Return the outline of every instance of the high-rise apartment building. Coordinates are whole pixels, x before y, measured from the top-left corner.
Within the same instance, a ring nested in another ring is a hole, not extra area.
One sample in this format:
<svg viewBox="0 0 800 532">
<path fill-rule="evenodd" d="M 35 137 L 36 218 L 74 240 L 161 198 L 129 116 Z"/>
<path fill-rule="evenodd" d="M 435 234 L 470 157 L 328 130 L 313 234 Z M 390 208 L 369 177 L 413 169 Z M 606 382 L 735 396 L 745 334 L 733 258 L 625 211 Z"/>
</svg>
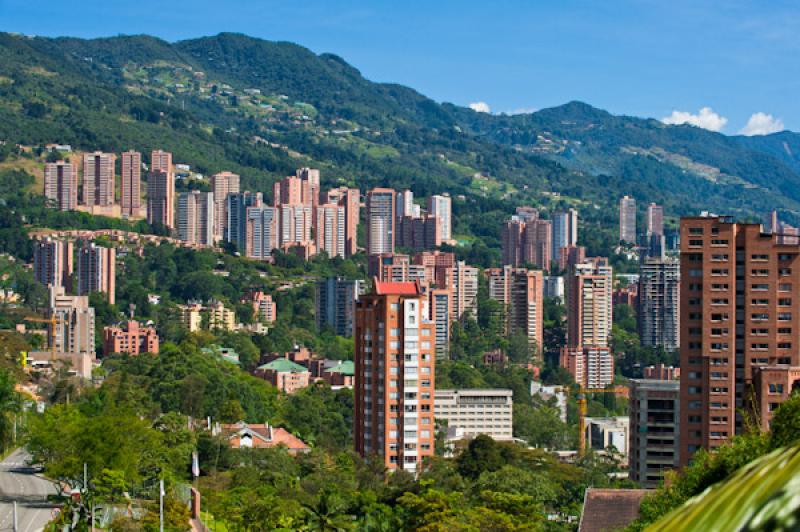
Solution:
<svg viewBox="0 0 800 532">
<path fill-rule="evenodd" d="M 614 369 L 615 365 L 613 355 L 608 347 L 586 346 L 579 346 L 575 347 L 563 346 L 560 352 L 560 366 L 568 371 L 573 377 L 576 383 L 586 389 L 602 389 L 614 383 Z"/>
<path fill-rule="evenodd" d="M 479 273 L 478 268 L 466 265 L 465 261 L 458 261 L 453 268 L 449 268 L 450 285 L 449 287 L 452 295 L 451 310 L 451 319 L 462 319 L 467 312 L 476 320 L 478 310 L 477 299 L 479 284 Z"/>
<path fill-rule="evenodd" d="M 151 161 L 150 172 L 148 176 L 147 199 L 147 222 L 153 224 L 160 224 L 171 229 L 175 227 L 175 179 L 172 167 L 172 153 L 156 150 L 151 153 Z"/>
<path fill-rule="evenodd" d="M 98 152 L 86 153 L 83 157 L 83 204 L 89 206 L 100 205 L 105 206 L 115 204 L 115 167 L 116 155 L 109 153 Z"/>
<path fill-rule="evenodd" d="M 538 211 L 531 208 L 517 208 L 517 214 L 504 224 L 501 234 L 503 257 L 503 264 L 518 267 L 531 264 L 544 270 L 549 270 L 551 265 L 552 230 L 550 221 L 538 219 Z"/>
<path fill-rule="evenodd" d="M 639 334 L 642 345 L 650 347 L 661 347 L 669 351 L 676 351 L 680 345 L 680 264 L 678 260 L 666 259 L 648 259 L 641 265 L 639 278 L 638 299 L 639 306 L 638 311 Z"/>
<path fill-rule="evenodd" d="M 437 217 L 440 225 L 440 236 L 442 241 L 448 241 L 452 240 L 452 232 L 451 199 L 448 193 L 440 195 L 433 195 L 428 198 L 428 213 L 433 216 Z"/>
<path fill-rule="evenodd" d="M 308 245 L 311 241 L 313 217 L 312 218 L 313 210 L 310 205 L 300 204 L 282 204 L 277 207 L 279 216 L 279 226 L 280 244 L 281 248 L 286 249 L 296 245 Z"/>
<path fill-rule="evenodd" d="M 635 199 L 626 195 L 620 199 L 619 206 L 619 237 L 620 241 L 628 243 L 636 243 L 637 230 L 636 217 L 636 204 Z"/>
<path fill-rule="evenodd" d="M 559 269 L 563 272 L 569 273 L 575 265 L 584 262 L 586 259 L 586 248 L 583 246 L 567 246 L 560 251 L 558 265 Z"/>
<path fill-rule="evenodd" d="M 226 227 L 228 219 L 227 214 L 227 198 L 228 194 L 240 193 L 240 175 L 227 171 L 225 171 L 212 175 L 210 182 L 215 204 L 215 210 L 214 227 L 213 229 L 215 240 L 221 240 L 226 239 Z"/>
<path fill-rule="evenodd" d="M 396 219 L 396 243 L 400 246 L 410 248 L 416 251 L 429 250 L 441 246 L 442 242 L 441 231 L 441 223 L 438 217 L 427 214 L 419 217 L 405 216 Z"/>
<path fill-rule="evenodd" d="M 277 318 L 277 307 L 270 294 L 267 294 L 262 291 L 254 291 L 249 293 L 243 298 L 242 302 L 251 304 L 253 311 L 253 315 L 258 322 L 270 324 L 274 322 Z"/>
<path fill-rule="evenodd" d="M 337 204 L 330 204 L 326 203 L 318 206 L 316 214 L 315 234 L 316 248 L 318 252 L 326 252 L 330 258 L 338 256 L 344 258 L 346 255 L 346 208 Z"/>
<path fill-rule="evenodd" d="M 121 212 L 123 217 L 136 217 L 140 216 L 141 208 L 141 180 L 142 158 L 140 152 L 132 151 L 122 152 L 121 161 L 120 202 L 121 206 Z"/>
<path fill-rule="evenodd" d="M 680 467 L 679 451 L 680 419 L 680 391 L 678 382 L 665 380 L 634 380 L 630 381 L 629 419 L 630 417 L 629 469 L 630 479 L 646 488 L 655 488 L 662 484 L 667 471 L 676 470 Z"/>
<path fill-rule="evenodd" d="M 92 292 L 99 292 L 105 294 L 107 301 L 111 304 L 115 304 L 116 258 L 116 252 L 114 248 L 99 246 L 93 243 L 87 243 L 78 250 L 77 263 L 77 295 L 87 295 Z"/>
<path fill-rule="evenodd" d="M 242 192 L 238 193 L 228 193 L 226 201 L 227 226 L 226 235 L 226 240 L 236 245 L 240 252 L 245 250 L 247 240 L 248 209 L 254 207 L 260 207 L 263 205 L 262 194 L 259 192 Z M 270 249 L 266 254 L 272 253 Z"/>
<path fill-rule="evenodd" d="M 489 289 L 489 297 L 499 302 L 505 310 L 509 334 L 521 333 L 525 335 L 537 352 L 541 352 L 543 344 L 543 276 L 541 271 L 513 268 L 509 266 L 487 270 Z"/>
<path fill-rule="evenodd" d="M 308 199 L 304 198 L 302 202 L 306 203 L 310 202 L 311 207 L 314 209 L 317 207 L 320 196 L 320 173 L 319 169 L 314 169 L 305 167 L 296 170 L 296 177 L 302 180 L 303 182 L 308 183 L 307 187 L 309 196 Z"/>
<path fill-rule="evenodd" d="M 566 211 L 555 212 L 552 217 L 551 261 L 559 262 L 562 248 L 577 245 L 578 235 L 578 213 L 576 209 L 571 208 Z"/>
<path fill-rule="evenodd" d="M 352 337 L 354 328 L 356 303 L 364 292 L 364 282 L 360 280 L 350 280 L 341 278 L 331 277 L 317 282 L 316 289 L 316 322 L 319 330 L 329 327 L 339 336 Z"/>
<path fill-rule="evenodd" d="M 608 347 L 612 323 L 612 286 L 613 282 L 612 269 L 606 258 L 590 258 L 585 262 L 574 266 L 572 274 L 568 276 L 568 347 Z"/>
<path fill-rule="evenodd" d="M 800 312 L 796 295 L 800 282 L 800 245 L 781 243 L 780 235 L 763 232 L 760 224 L 743 224 L 726 217 L 705 216 L 681 219 L 681 329 L 680 333 L 681 373 L 681 437 L 680 460 L 683 466 L 699 448 L 714 449 L 745 428 L 741 413 L 749 402 L 755 368 L 779 365 L 800 366 L 800 344 L 796 337 L 800 329 Z"/>
<path fill-rule="evenodd" d="M 373 292 L 359 298 L 356 310 L 355 339 L 355 386 L 354 431 L 355 449 L 362 456 L 377 455 L 391 471 L 400 469 L 414 473 L 418 472 L 424 459 L 433 455 L 435 432 L 434 420 L 435 342 L 434 325 L 425 319 L 423 308 L 425 299 L 418 283 L 384 283 L 376 280 Z"/>
<path fill-rule="evenodd" d="M 179 239 L 189 243 L 212 246 L 216 240 L 214 230 L 216 226 L 216 201 L 213 193 L 194 190 L 190 192 L 181 193 L 178 198 L 178 221 L 177 225 Z"/>
<path fill-rule="evenodd" d="M 56 353 L 64 353 L 74 355 L 82 355 L 87 354 L 94 357 L 95 351 L 95 317 L 94 308 L 89 306 L 88 296 L 71 296 L 65 295 L 64 286 L 50 286 L 48 317 L 56 319 L 55 327 L 48 329 L 48 346 L 55 346 Z"/>
<path fill-rule="evenodd" d="M 245 208 L 246 217 L 244 252 L 248 258 L 263 260 L 271 259 L 273 250 L 279 248 L 279 237 L 277 208 L 269 206 L 262 205 Z M 235 226 L 239 226 L 238 221 Z"/>
<path fill-rule="evenodd" d="M 435 355 L 437 360 L 449 360 L 449 340 L 451 321 L 451 308 L 452 294 L 450 288 L 436 288 L 427 290 L 428 302 L 428 317 L 435 327 Z"/>
<path fill-rule="evenodd" d="M 394 253 L 395 239 L 395 198 L 396 194 L 393 189 L 381 188 L 374 188 L 368 192 L 366 198 L 367 220 L 367 239 L 366 246 L 368 255 L 375 255 L 385 253 Z"/>
<path fill-rule="evenodd" d="M 46 286 L 51 285 L 64 287 L 69 291 L 72 287 L 72 280 L 74 247 L 72 241 L 61 241 L 46 237 L 41 239 L 34 240 L 33 244 L 34 258 L 34 277 L 40 283 Z"/>
<path fill-rule="evenodd" d="M 399 219 L 405 216 L 414 217 L 420 215 L 419 209 L 415 204 L 413 191 L 407 189 L 396 193 L 395 200 L 395 217 Z"/>
<path fill-rule="evenodd" d="M 336 189 L 332 189 L 321 195 L 320 204 L 335 204 L 345 208 L 345 224 L 344 228 L 345 240 L 345 256 L 351 256 L 357 252 L 357 231 L 360 218 L 360 190 L 353 188 L 341 187 Z"/>
<path fill-rule="evenodd" d="M 77 207 L 78 201 L 78 178 L 76 169 L 72 163 L 63 161 L 59 161 L 45 164 L 44 175 L 44 189 L 46 198 L 52 202 L 57 209 L 64 211 L 73 210 Z"/>
<path fill-rule="evenodd" d="M 647 208 L 646 218 L 647 224 L 646 226 L 648 235 L 664 236 L 663 211 L 663 207 L 654 203 L 650 203 Z"/>
</svg>

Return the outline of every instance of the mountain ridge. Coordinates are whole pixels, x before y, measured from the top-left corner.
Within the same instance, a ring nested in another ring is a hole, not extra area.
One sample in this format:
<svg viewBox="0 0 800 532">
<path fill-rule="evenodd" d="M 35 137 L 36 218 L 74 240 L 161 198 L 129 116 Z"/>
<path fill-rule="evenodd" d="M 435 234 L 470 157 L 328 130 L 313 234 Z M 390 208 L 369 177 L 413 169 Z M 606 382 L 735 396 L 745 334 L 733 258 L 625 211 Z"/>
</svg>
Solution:
<svg viewBox="0 0 800 532">
<path fill-rule="evenodd" d="M 579 201 L 589 200 L 609 211 L 618 196 L 632 193 L 643 202 L 659 201 L 677 215 L 708 208 L 737 215 L 761 215 L 775 207 L 793 221 L 800 216 L 800 135 L 788 131 L 764 137 L 726 136 L 690 126 L 669 126 L 654 119 L 619 116 L 577 100 L 524 115 L 491 115 L 448 103 L 439 103 L 401 84 L 371 82 L 339 55 L 315 52 L 295 43 L 267 41 L 232 32 L 214 36 L 171 42 L 145 35 L 93 39 L 29 37 L 0 34 L 0 75 L 15 81 L 0 85 L 0 101 L 8 109 L 22 109 L 27 97 L 48 109 L 42 116 L 4 114 L 9 123 L 0 126 L 1 138 L 45 142 L 45 128 L 51 136 L 79 142 L 97 138 L 101 148 L 113 150 L 112 141 L 140 146 L 147 141 L 164 142 L 186 161 L 197 157 L 198 167 L 212 172 L 225 163 L 245 173 L 267 173 L 249 184 L 264 187 L 296 164 L 319 164 L 334 181 L 351 181 L 364 187 L 379 184 L 415 187 L 424 195 L 440 189 L 555 208 L 552 193 Z M 62 88 L 35 72 L 37 67 L 61 76 Z M 207 80 L 230 87 L 210 96 Z M 266 148 L 252 139 L 269 138 Z"/>
</svg>

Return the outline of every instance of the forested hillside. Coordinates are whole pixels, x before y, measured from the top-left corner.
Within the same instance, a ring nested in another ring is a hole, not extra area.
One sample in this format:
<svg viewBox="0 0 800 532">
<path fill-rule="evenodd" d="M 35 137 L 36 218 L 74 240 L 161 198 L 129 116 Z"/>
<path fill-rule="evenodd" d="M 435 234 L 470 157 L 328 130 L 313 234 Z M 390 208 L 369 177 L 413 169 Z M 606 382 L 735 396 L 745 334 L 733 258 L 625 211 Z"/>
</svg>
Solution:
<svg viewBox="0 0 800 532">
<path fill-rule="evenodd" d="M 510 116 L 485 114 L 448 104 L 439 104 L 404 86 L 369 82 L 341 58 L 328 54 L 317 55 L 296 44 L 271 42 L 230 33 L 171 44 L 145 35 L 92 40 L 31 38 L 0 33 L 0 140 L 28 145 L 57 142 L 112 151 L 160 147 L 174 152 L 178 161 L 191 162 L 201 173 L 228 169 L 242 173 L 245 186 L 267 192 L 272 181 L 305 164 L 321 167 L 325 183 L 411 187 L 421 196 L 444 190 L 466 197 L 454 210 L 492 214 L 482 219 L 494 222 L 515 204 L 526 203 L 548 208 L 560 202 L 598 206 L 584 211 L 585 218 L 597 224 L 612 225 L 615 200 L 622 194 L 633 194 L 642 202 L 663 202 L 672 215 L 709 209 L 736 215 L 759 215 L 778 207 L 787 220 L 796 220 L 800 207 L 799 135 L 787 133 L 755 138 L 728 137 L 689 126 L 666 126 L 658 121 L 616 116 L 577 102 L 531 114 Z M 494 237 L 476 216 L 455 227 L 461 236 Z"/>
</svg>

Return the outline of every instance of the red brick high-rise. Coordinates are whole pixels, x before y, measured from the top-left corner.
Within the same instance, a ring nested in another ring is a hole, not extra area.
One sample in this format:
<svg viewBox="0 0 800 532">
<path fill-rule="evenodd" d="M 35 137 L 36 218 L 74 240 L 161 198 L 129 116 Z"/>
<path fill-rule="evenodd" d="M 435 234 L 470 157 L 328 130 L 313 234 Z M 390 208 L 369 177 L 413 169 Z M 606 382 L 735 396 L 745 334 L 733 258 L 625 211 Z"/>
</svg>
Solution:
<svg viewBox="0 0 800 532">
<path fill-rule="evenodd" d="M 355 394 L 354 437 L 356 451 L 362 456 L 379 456 L 390 470 L 402 469 L 413 473 L 418 472 L 425 457 L 434 456 L 434 443 L 435 325 L 425 317 L 424 306 L 425 298 L 418 283 L 386 283 L 375 280 L 373 293 L 360 296 L 356 309 L 355 335 Z"/>
<path fill-rule="evenodd" d="M 782 243 L 779 234 L 763 232 L 761 225 L 736 223 L 726 217 L 707 216 L 681 219 L 680 351 L 681 355 L 680 456 L 682 464 L 686 464 L 697 450 L 717 448 L 745 428 L 741 413 L 744 408 L 752 405 L 752 388 L 770 389 L 769 378 L 782 372 L 765 371 L 771 368 L 791 368 L 800 364 L 800 343 L 796 340 L 800 327 L 800 311 L 796 295 L 800 282 L 800 245 Z M 782 397 L 776 382 L 774 398 L 762 401 L 779 403 Z M 759 381 L 754 383 L 756 368 L 761 370 Z"/>
<path fill-rule="evenodd" d="M 139 217 L 141 208 L 141 172 L 142 164 L 141 153 L 134 151 L 122 152 L 121 161 L 121 177 L 120 196 L 121 212 L 124 217 Z"/>
<path fill-rule="evenodd" d="M 78 178 L 76 169 L 73 164 L 64 160 L 45 164 L 44 175 L 44 189 L 46 198 L 54 203 L 57 208 L 62 211 L 73 210 L 77 207 L 78 201 Z"/>
</svg>

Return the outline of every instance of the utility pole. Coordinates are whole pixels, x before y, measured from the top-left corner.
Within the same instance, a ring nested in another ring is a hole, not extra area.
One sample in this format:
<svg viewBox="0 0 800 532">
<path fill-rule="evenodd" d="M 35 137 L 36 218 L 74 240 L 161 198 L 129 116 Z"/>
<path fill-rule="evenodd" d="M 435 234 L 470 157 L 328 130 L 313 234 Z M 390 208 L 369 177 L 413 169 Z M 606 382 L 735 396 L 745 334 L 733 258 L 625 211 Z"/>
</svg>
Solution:
<svg viewBox="0 0 800 532">
<path fill-rule="evenodd" d="M 18 532 L 17 513 L 17 503 L 15 500 L 13 503 L 13 532 Z"/>
<path fill-rule="evenodd" d="M 83 485 L 84 489 L 87 493 L 88 495 L 88 468 L 87 463 L 84 463 L 83 472 Z"/>
<path fill-rule="evenodd" d="M 159 503 L 160 525 L 160 532 L 164 532 L 164 483 L 162 478 L 159 483 Z"/>
</svg>

